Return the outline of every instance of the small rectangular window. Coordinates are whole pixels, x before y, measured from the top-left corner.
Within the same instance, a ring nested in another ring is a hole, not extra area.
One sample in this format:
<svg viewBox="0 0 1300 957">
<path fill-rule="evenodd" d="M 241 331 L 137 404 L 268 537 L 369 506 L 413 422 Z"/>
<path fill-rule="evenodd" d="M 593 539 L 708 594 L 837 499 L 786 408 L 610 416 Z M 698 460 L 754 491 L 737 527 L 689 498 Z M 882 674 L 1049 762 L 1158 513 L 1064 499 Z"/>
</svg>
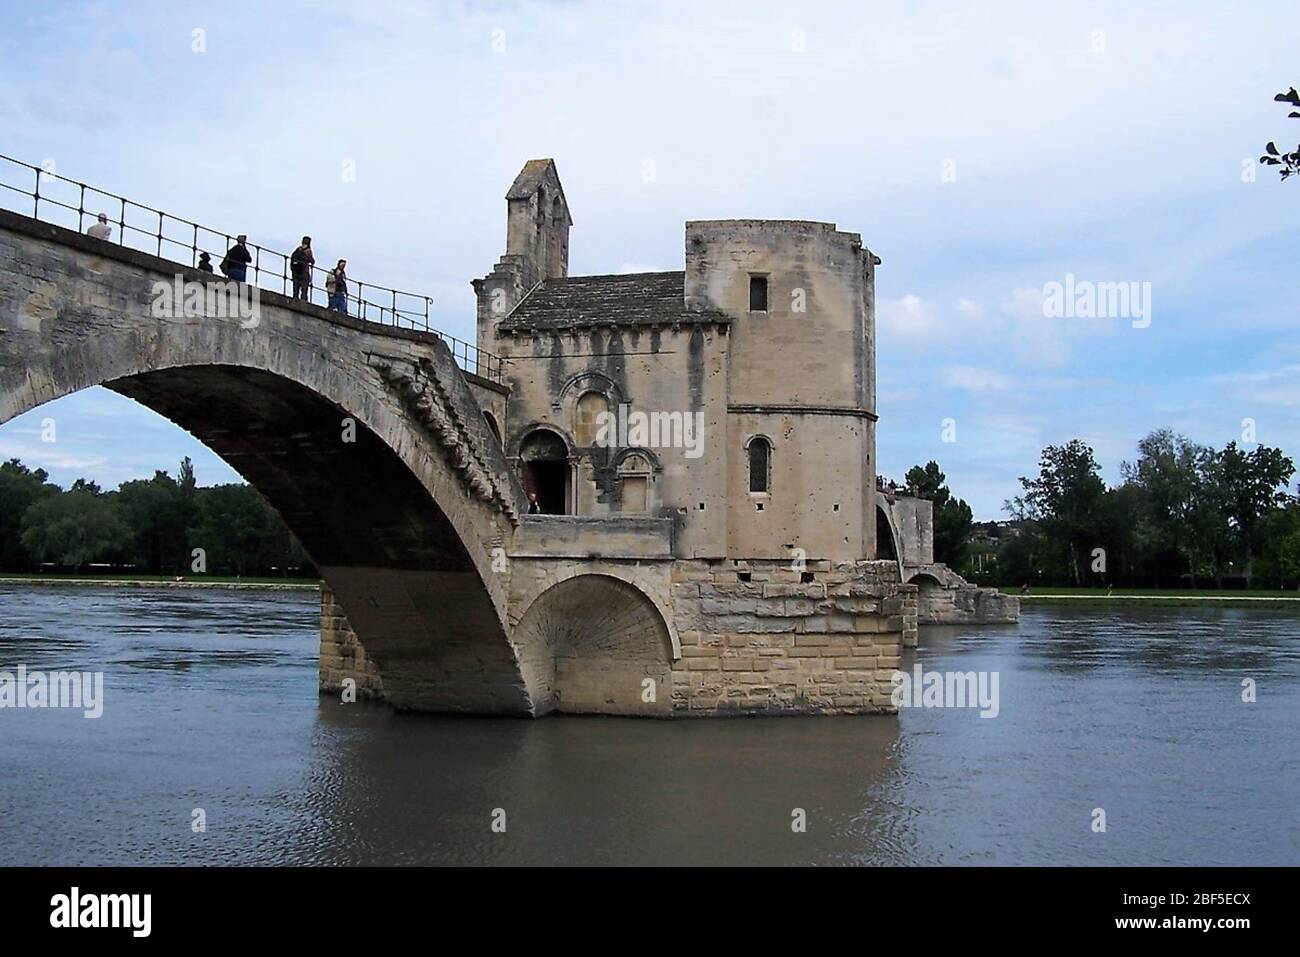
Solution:
<svg viewBox="0 0 1300 957">
<path fill-rule="evenodd" d="M 768 308 L 768 279 L 764 276 L 750 276 L 749 306 L 750 312 L 766 312 Z"/>
</svg>

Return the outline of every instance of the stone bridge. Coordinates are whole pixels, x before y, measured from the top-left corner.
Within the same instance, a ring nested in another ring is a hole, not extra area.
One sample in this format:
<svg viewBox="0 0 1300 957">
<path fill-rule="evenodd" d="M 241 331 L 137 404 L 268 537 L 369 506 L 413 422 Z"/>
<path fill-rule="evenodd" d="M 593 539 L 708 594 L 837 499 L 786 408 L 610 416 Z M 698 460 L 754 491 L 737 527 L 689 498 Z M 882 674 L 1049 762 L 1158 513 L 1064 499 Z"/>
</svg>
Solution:
<svg viewBox="0 0 1300 957">
<path fill-rule="evenodd" d="M 881 528 L 893 543 L 893 551 L 898 564 L 900 581 L 917 584 L 918 590 L 918 623 L 923 624 L 990 624 L 1013 623 L 1019 619 L 1019 597 L 1001 594 L 997 589 L 973 585 L 948 566 L 934 560 L 934 535 L 933 502 L 916 497 L 891 493 L 878 498 Z"/>
<path fill-rule="evenodd" d="M 260 289 L 256 319 L 223 318 L 157 309 L 156 283 L 213 282 L 213 275 L 0 209 L 0 423 L 64 395 L 99 384 L 141 402 L 202 440 L 265 496 L 301 541 L 325 580 L 321 679 L 370 675 L 397 708 L 535 715 L 556 707 L 567 682 L 566 704 L 584 710 L 665 710 L 669 699 L 642 704 L 634 677 L 663 678 L 680 652 L 665 612 L 667 564 L 659 588 L 616 562 L 593 560 L 577 541 L 573 522 L 552 530 L 535 515 L 524 529 L 525 495 L 483 413 L 504 407 L 505 387 L 460 369 L 440 336 L 357 320 Z M 669 522 L 642 518 L 612 523 L 630 555 L 670 555 Z M 626 674 L 628 705 L 611 704 L 592 672 Z M 609 652 L 608 635 L 626 632 L 630 622 L 643 647 Z M 575 613 L 590 625 L 575 633 Z"/>
</svg>

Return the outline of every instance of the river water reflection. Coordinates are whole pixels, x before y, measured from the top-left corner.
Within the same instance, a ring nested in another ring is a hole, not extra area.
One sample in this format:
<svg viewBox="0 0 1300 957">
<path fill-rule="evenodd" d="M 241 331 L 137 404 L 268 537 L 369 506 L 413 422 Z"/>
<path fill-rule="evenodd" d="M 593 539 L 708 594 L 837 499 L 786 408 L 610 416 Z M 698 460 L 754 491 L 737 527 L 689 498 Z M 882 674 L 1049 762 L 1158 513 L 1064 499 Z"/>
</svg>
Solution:
<svg viewBox="0 0 1300 957">
<path fill-rule="evenodd" d="M 985 720 L 974 710 L 910 709 L 898 716 L 667 721 L 555 716 L 539 721 L 396 715 L 382 705 L 341 703 L 316 693 L 316 593 L 0 585 L 0 670 L 103 670 L 105 715 L 88 721 L 77 711 L 0 709 L 0 864 L 623 864 L 1300 864 L 1300 616 L 1290 610 L 1028 606 L 1019 627 L 922 629 L 922 646 L 903 667 L 999 673 L 999 715 Z M 1242 703 L 1242 679 L 1255 679 L 1258 701 Z M 1105 809 L 1107 833 L 1092 832 L 1092 810 Z M 806 834 L 790 828 L 795 808 L 807 812 Z M 195 807 L 206 812 L 206 833 L 190 830 Z M 497 808 L 505 810 L 506 834 L 490 830 Z"/>
</svg>

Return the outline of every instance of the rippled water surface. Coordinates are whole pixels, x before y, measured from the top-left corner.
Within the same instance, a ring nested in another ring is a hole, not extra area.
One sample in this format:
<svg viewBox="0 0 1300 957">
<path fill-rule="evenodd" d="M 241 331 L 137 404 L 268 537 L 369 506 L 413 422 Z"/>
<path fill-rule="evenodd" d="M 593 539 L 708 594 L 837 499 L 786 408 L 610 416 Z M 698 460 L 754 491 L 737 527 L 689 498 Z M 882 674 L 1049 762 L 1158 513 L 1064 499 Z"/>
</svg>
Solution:
<svg viewBox="0 0 1300 957">
<path fill-rule="evenodd" d="M 344 704 L 316 690 L 316 593 L 0 585 L 0 670 L 103 670 L 106 708 L 98 721 L 60 710 L 0 710 L 0 864 L 692 863 L 1071 864 L 1299 864 L 1300 852 L 1300 614 L 1266 609 L 1027 607 L 1019 627 L 922 629 L 922 647 L 903 667 L 998 673 L 1000 713 L 990 720 L 971 710 L 909 709 L 899 716 L 666 721 L 564 716 L 535 721 L 396 715 L 380 704 Z M 1242 679 L 1256 681 L 1258 701 L 1242 703 Z M 807 812 L 806 834 L 790 829 L 794 808 Z M 191 832 L 193 809 L 206 811 L 207 832 Z M 1107 832 L 1092 832 L 1093 808 L 1105 809 Z M 493 810 L 505 810 L 506 834 L 491 832 Z"/>
</svg>

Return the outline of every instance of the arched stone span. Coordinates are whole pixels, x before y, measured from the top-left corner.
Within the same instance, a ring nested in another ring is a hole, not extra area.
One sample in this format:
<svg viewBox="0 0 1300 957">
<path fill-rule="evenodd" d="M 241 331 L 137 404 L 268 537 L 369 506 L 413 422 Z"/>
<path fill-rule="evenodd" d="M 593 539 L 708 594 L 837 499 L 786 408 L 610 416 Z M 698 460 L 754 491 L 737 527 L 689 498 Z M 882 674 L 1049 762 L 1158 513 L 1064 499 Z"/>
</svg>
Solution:
<svg viewBox="0 0 1300 957">
<path fill-rule="evenodd" d="M 224 457 L 271 501 L 308 550 L 382 674 L 386 697 L 398 708 L 527 714 L 533 711 L 506 626 L 508 580 L 492 571 L 492 548 L 509 536 L 523 505 L 522 493 L 446 345 L 434 335 L 380 327 L 262 292 L 257 321 L 154 313 L 156 282 L 211 281 L 212 276 L 0 210 L 0 423 L 45 402 L 100 383 L 135 399 L 177 422 Z"/>
<path fill-rule="evenodd" d="M 637 587 L 613 575 L 577 574 L 549 587 L 532 601 L 514 632 L 524 677 L 539 714 L 554 710 L 571 713 L 667 714 L 671 713 L 671 662 L 678 652 L 666 618 L 653 600 Z"/>
<path fill-rule="evenodd" d="M 904 581 L 928 587 L 935 586 L 942 588 L 954 588 L 961 587 L 967 584 L 963 578 L 945 565 L 938 563 L 931 563 L 926 565 L 905 566 L 904 573 Z"/>
<path fill-rule="evenodd" d="M 879 500 L 880 494 L 878 492 L 876 533 L 877 549 L 876 556 L 880 559 L 888 559 L 898 563 L 900 575 L 900 580 L 903 580 L 903 568 L 900 549 L 900 538 L 889 507 L 886 502 Z"/>
</svg>

